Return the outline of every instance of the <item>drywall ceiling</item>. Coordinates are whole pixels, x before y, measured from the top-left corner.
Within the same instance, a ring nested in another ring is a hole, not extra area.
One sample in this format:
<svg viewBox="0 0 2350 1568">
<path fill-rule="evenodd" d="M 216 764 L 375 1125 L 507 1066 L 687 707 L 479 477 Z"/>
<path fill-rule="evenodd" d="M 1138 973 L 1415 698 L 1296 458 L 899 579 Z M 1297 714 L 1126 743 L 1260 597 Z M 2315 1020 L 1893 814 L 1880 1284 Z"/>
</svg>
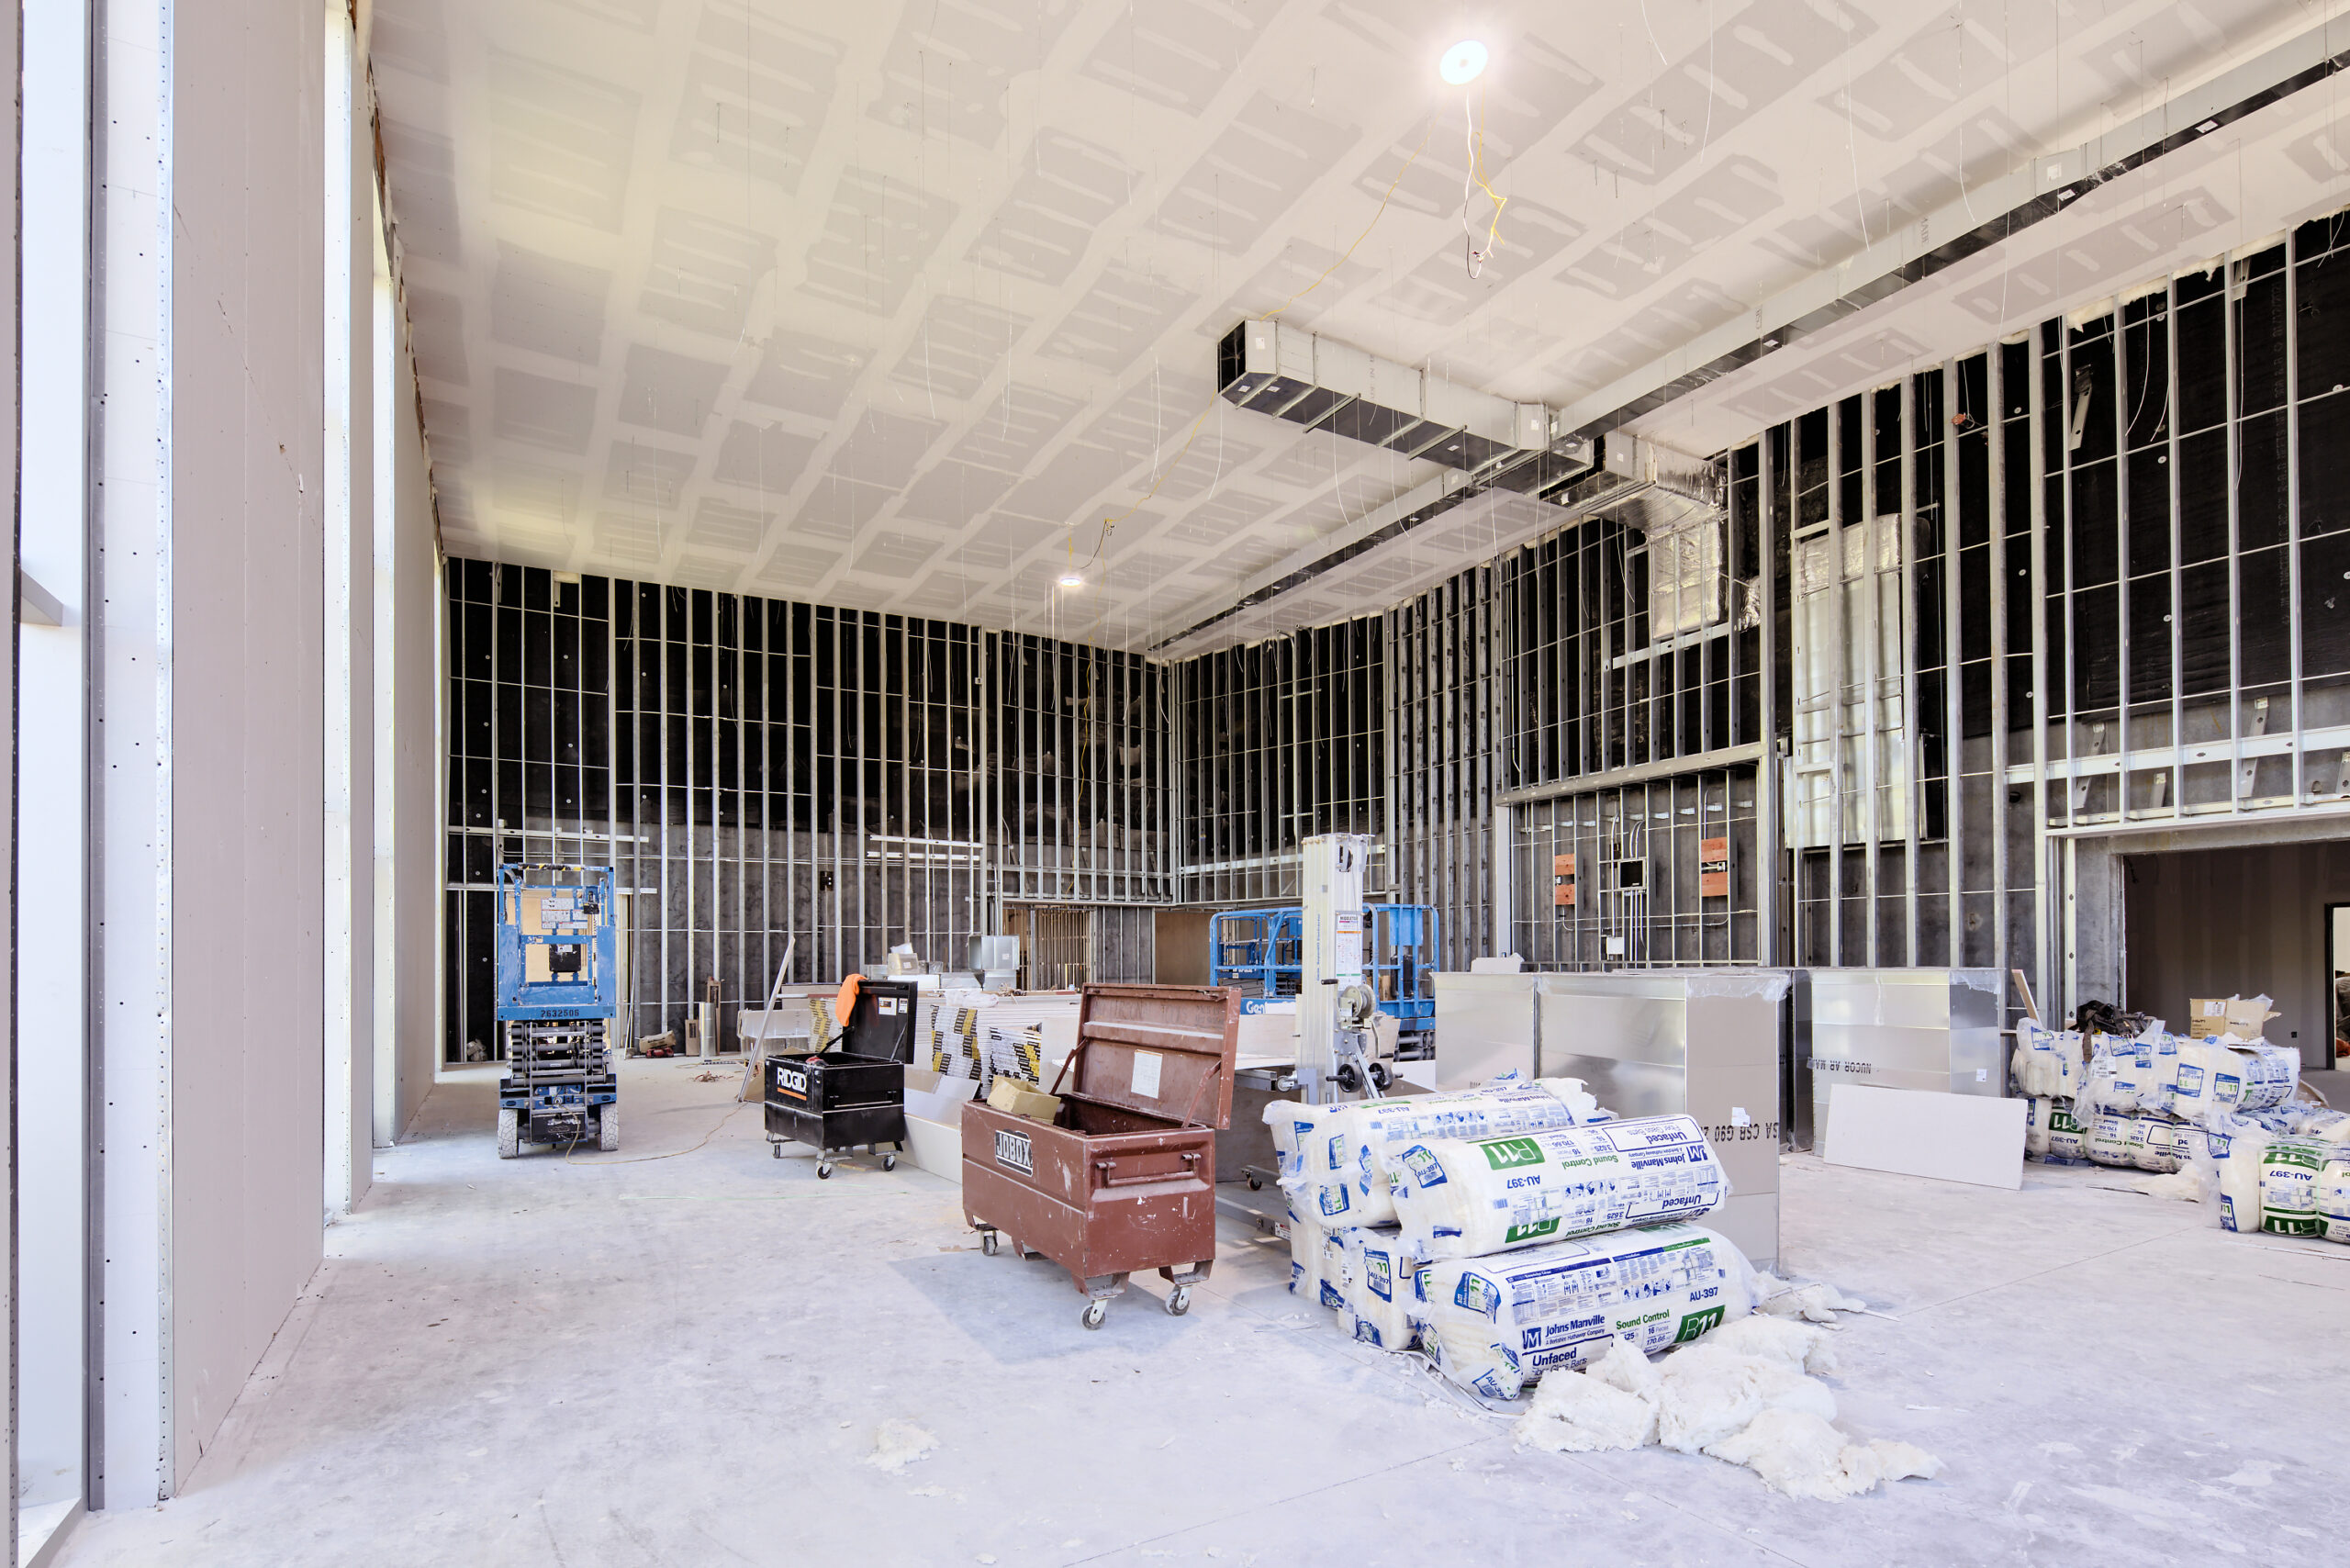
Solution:
<svg viewBox="0 0 2350 1568">
<path fill-rule="evenodd" d="M 2177 272 L 2202 270 L 2226 255 L 2267 248 L 2283 230 L 2350 206 L 2350 146 L 2342 123 L 2350 111 L 2338 77 L 2293 93 L 2083 195 L 2054 218 L 1977 252 L 1904 290 L 1628 423 L 1628 428 L 1688 453 L 1715 453 L 1770 424 L 2019 334 L 2038 322 L 2077 312 L 2096 312 Z"/>
<path fill-rule="evenodd" d="M 371 39 L 386 170 L 445 537 L 453 553 L 976 622 L 1141 648 L 1232 603 L 1248 581 L 1427 478 L 1434 468 L 1226 406 L 1212 396 L 1213 344 L 1242 315 L 1266 311 L 1441 376 L 1519 399 L 1569 403 L 1851 257 L 1881 228 L 2152 106 L 2313 19 L 2295 0 L 2043 4 L 1707 0 L 1433 6 L 1406 0 L 918 0 L 849 7 L 742 0 L 378 0 Z M 1500 215 L 1500 252 L 1469 277 L 1461 194 L 1472 107 Z M 1368 570 L 1251 622 L 1257 634 L 1386 602 L 1390 573 Z M 1443 46 L 1473 35 L 1494 51 L 1483 84 L 1464 95 L 1435 75 Z"/>
</svg>

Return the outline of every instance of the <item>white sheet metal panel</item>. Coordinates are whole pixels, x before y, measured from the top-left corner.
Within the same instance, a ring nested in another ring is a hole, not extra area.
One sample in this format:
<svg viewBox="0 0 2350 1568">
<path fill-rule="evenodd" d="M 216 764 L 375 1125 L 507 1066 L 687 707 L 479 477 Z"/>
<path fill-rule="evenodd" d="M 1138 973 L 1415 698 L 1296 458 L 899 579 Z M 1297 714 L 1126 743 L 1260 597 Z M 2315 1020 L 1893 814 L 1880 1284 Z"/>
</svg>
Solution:
<svg viewBox="0 0 2350 1568">
<path fill-rule="evenodd" d="M 1834 1085 L 1830 1100 L 1835 1111 L 1835 1128 L 1824 1147 L 1828 1163 L 2013 1190 L 2020 1188 L 2027 1103 L 2020 1099 L 1991 1100 L 1912 1092 L 1841 1081 Z"/>
</svg>

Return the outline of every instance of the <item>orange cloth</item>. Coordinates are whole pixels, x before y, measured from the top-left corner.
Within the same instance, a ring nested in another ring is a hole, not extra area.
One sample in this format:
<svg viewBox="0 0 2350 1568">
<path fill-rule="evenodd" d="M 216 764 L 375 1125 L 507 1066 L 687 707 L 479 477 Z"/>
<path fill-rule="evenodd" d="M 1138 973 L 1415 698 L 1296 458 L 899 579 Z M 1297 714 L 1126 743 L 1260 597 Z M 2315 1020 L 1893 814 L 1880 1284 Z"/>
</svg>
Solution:
<svg viewBox="0 0 2350 1568">
<path fill-rule="evenodd" d="M 862 977 L 860 973 L 851 973 L 844 980 L 836 994 L 834 1014 L 836 1025 L 844 1033 L 848 1025 L 861 986 Z"/>
</svg>

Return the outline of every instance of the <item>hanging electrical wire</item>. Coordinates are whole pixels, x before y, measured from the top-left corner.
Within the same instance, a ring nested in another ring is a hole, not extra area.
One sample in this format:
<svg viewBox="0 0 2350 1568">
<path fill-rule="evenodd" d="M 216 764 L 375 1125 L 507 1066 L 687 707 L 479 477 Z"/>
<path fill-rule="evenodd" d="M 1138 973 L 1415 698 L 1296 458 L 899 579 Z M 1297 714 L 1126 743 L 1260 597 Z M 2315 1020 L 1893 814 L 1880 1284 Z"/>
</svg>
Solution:
<svg viewBox="0 0 2350 1568">
<path fill-rule="evenodd" d="M 1474 281 L 1481 276 L 1483 264 L 1499 246 L 1498 222 L 1507 200 L 1494 192 L 1482 172 L 1482 130 L 1476 113 L 1478 89 L 1472 87 L 1464 96 L 1464 142 L 1469 160 L 1462 188 L 1461 211 L 1468 276 Z M 1482 189 L 1494 205 L 1485 247 L 1477 248 L 1469 210 L 1472 189 Z"/>
</svg>

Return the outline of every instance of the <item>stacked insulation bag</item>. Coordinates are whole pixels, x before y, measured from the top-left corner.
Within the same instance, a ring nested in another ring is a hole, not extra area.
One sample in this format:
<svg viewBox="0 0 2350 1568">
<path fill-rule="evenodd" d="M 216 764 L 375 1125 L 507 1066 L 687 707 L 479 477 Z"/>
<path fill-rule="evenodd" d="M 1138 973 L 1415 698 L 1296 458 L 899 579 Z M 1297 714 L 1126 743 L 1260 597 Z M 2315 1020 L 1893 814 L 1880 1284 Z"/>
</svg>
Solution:
<svg viewBox="0 0 2350 1568">
<path fill-rule="evenodd" d="M 2208 1061 L 2207 1088 L 2189 1098 L 2190 1074 L 2182 1070 L 2177 1102 L 2194 1114 L 2194 1134 L 2182 1145 L 2183 1161 L 2194 1170 L 2215 1223 L 2225 1230 L 2322 1239 L 2350 1245 L 2350 1114 L 2331 1109 L 2299 1084 L 2299 1051 L 2263 1043 L 2196 1041 L 2181 1045 L 2211 1048 L 2193 1054 Z"/>
<path fill-rule="evenodd" d="M 1589 1365 L 1619 1338 L 1651 1354 L 1753 1309 L 1755 1271 L 1732 1243 L 1694 1222 L 1721 1204 L 1730 1190 L 1718 1160 L 1693 1119 L 1682 1115 L 1617 1122 L 1597 1108 L 1574 1080 L 1490 1085 L 1471 1094 L 1332 1107 L 1278 1106 L 1267 1112 L 1279 1143 L 1285 1131 L 1284 1187 L 1291 1198 L 1293 1289 L 1332 1306 L 1357 1338 L 1394 1350 L 1417 1345 L 1447 1376 L 1489 1398 L 1512 1399 L 1550 1369 Z M 1332 1226 L 1316 1222 L 1387 1214 L 1395 1222 Z M 1327 1191 L 1350 1159 L 1344 1206 Z M 1542 1110 L 1527 1091 L 1546 1092 L 1572 1115 Z"/>
<path fill-rule="evenodd" d="M 1393 1251 L 1397 1231 L 1391 1164 L 1393 1151 L 1429 1137 L 1501 1136 L 1572 1126 L 1606 1116 L 1576 1079 L 1526 1081 L 1512 1074 L 1466 1092 L 1318 1106 L 1275 1101 L 1264 1113 L 1277 1149 L 1280 1184 L 1288 1202 L 1292 1291 L 1338 1313 L 1341 1327 L 1359 1338 L 1394 1350 L 1409 1346 L 1403 1308 L 1411 1288 L 1413 1260 Z"/>
<path fill-rule="evenodd" d="M 2247 1118 L 2265 1119 L 2270 1132 L 2290 1132 L 2297 1114 L 2285 1109 L 2299 1092 L 2299 1053 L 2292 1047 L 2232 1038 L 2179 1038 L 2156 1026 L 2133 1038 L 2098 1036 L 2085 1070 L 2075 1113 L 2084 1128 L 2086 1155 L 2092 1162 L 2165 1173 L 2211 1159 L 2208 1138 L 2232 1133 Z"/>
<path fill-rule="evenodd" d="M 2210 1091 L 2202 1067 L 2195 1064 L 2206 1042 L 2178 1039 L 2157 1025 L 2136 1036 L 2094 1036 L 2074 1112 L 2083 1131 L 2085 1158 L 2096 1164 L 2164 1173 L 2178 1170 L 2188 1159 L 2187 1141 L 2194 1131 L 2193 1105 Z M 2187 1086 L 2188 1100 L 2179 1102 L 2182 1081 Z M 2179 1050 L 2191 1047 L 2184 1068 Z"/>
<path fill-rule="evenodd" d="M 2077 1103 L 2087 1129 L 2086 1149 L 2093 1162 L 2158 1171 L 2191 1170 L 2216 1224 L 2225 1230 L 2350 1242 L 2350 1114 L 2332 1109 L 2301 1087 L 2298 1049 L 2228 1035 L 2203 1039 L 2174 1037 L 2156 1027 L 2131 1040 L 2099 1036 L 2086 1069 Z"/>
<path fill-rule="evenodd" d="M 2087 1069 L 2080 1033 L 2074 1031 L 2050 1031 L 2029 1019 L 2018 1024 L 2009 1072 L 2011 1091 L 2027 1103 L 2025 1156 L 2050 1164 L 2086 1164 L 2087 1160 L 2086 1131 L 2077 1114 L 2077 1100 Z"/>
<path fill-rule="evenodd" d="M 2317 1238 L 2350 1245 L 2350 1116 L 2302 1101 L 2277 1112 L 2232 1116 L 2226 1130 L 2204 1129 L 2205 1158 L 2197 1161 L 2216 1223 L 2225 1230 Z"/>
</svg>

